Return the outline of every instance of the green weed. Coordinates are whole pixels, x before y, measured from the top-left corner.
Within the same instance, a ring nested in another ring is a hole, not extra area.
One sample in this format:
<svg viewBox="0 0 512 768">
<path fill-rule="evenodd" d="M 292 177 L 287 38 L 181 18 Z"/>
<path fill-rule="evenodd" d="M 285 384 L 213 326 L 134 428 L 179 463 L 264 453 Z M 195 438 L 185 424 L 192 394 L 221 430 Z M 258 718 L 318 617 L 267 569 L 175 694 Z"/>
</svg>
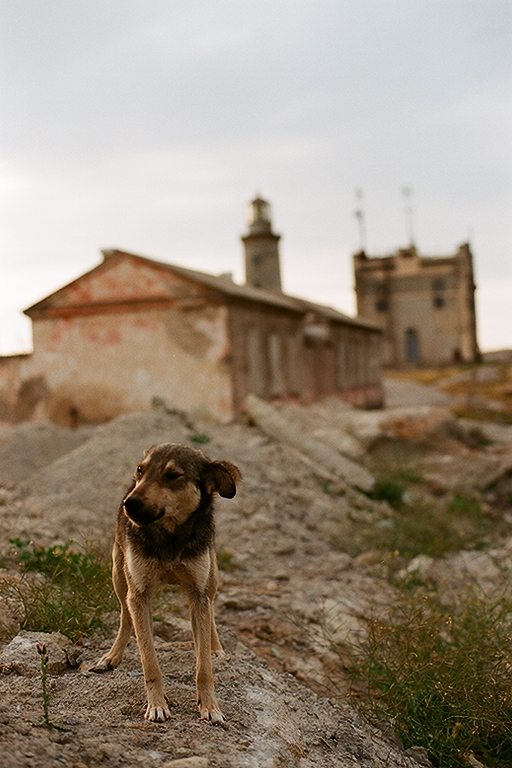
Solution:
<svg viewBox="0 0 512 768">
<path fill-rule="evenodd" d="M 203 433 L 198 433 L 190 436 L 190 441 L 197 444 L 206 444 L 210 442 L 211 442 L 211 438 L 207 435 Z"/>
<path fill-rule="evenodd" d="M 110 564 L 101 554 L 94 550 L 81 551 L 73 548 L 72 541 L 46 548 L 21 539 L 11 539 L 19 569 L 23 575 L 20 580 L 5 582 L 2 588 L 16 593 L 23 606 L 24 612 L 23 628 L 32 631 L 58 631 L 75 640 L 102 626 L 104 614 L 117 608 L 117 602 L 112 588 Z"/>
<path fill-rule="evenodd" d="M 370 495 L 372 499 L 386 501 L 395 509 L 399 509 L 402 505 L 404 494 L 406 489 L 405 485 L 394 480 L 388 479 L 390 480 L 377 480 L 374 488 Z"/>
<path fill-rule="evenodd" d="M 480 506 L 476 507 L 469 499 L 465 504 L 462 497 L 456 497 L 448 505 L 423 502 L 403 507 L 395 512 L 389 526 L 379 531 L 379 539 L 378 548 L 397 553 L 403 558 L 411 559 L 420 554 L 438 558 L 449 552 L 464 549 L 482 549 L 485 545 L 489 527 L 488 522 L 480 512 Z"/>
<path fill-rule="evenodd" d="M 352 670 L 359 685 L 358 695 L 363 696 L 362 707 L 373 715 L 391 722 L 406 747 L 421 746 L 427 750 L 434 765 L 444 768 L 457 768 L 468 765 L 467 758 L 472 754 L 488 768 L 508 768 L 512 763 L 512 669 L 510 662 L 512 647 L 512 601 L 501 596 L 492 599 L 470 591 L 455 613 L 441 607 L 435 596 L 404 595 L 399 608 L 395 608 L 386 619 L 374 619 L 370 622 L 368 639 L 362 650 L 352 651 Z"/>
<path fill-rule="evenodd" d="M 217 554 L 217 559 L 219 570 L 226 572 L 233 572 L 237 567 L 234 561 L 235 554 L 234 551 L 228 548 L 224 548 Z"/>
<path fill-rule="evenodd" d="M 340 534 L 332 537 L 332 546 L 348 551 L 353 557 L 369 550 L 392 554 L 397 568 L 403 567 L 403 560 L 409 560 L 421 554 L 439 558 L 447 553 L 464 549 L 481 549 L 487 546 L 491 522 L 484 513 L 478 500 L 457 494 L 449 500 L 430 500 L 422 498 L 416 494 L 415 498 L 410 498 L 406 486 L 389 481 L 376 486 L 374 497 L 388 502 L 393 511 L 387 517 L 370 519 L 362 525 L 357 522 L 340 524 Z"/>
</svg>

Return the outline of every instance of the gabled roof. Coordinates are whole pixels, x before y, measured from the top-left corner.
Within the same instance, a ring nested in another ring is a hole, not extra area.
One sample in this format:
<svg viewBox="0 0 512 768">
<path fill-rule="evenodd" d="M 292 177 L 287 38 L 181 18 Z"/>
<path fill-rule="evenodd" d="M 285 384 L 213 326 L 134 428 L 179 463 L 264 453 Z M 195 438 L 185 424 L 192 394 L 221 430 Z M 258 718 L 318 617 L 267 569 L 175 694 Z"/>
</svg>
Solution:
<svg viewBox="0 0 512 768">
<path fill-rule="evenodd" d="M 61 299 L 88 277 L 109 268 L 114 264 L 125 259 L 135 260 L 146 266 L 152 266 L 171 273 L 231 299 L 253 302 L 304 314 L 309 313 L 322 316 L 326 319 L 373 330 L 381 330 L 380 326 L 370 321 L 360 318 L 353 318 L 331 307 L 315 303 L 301 298 L 290 296 L 278 291 L 237 284 L 228 277 L 222 275 L 218 276 L 186 268 L 117 249 L 103 251 L 105 259 L 102 263 L 65 286 L 24 310 L 28 316 L 36 316 L 59 305 Z M 143 302 L 146 297 L 140 297 Z"/>
</svg>

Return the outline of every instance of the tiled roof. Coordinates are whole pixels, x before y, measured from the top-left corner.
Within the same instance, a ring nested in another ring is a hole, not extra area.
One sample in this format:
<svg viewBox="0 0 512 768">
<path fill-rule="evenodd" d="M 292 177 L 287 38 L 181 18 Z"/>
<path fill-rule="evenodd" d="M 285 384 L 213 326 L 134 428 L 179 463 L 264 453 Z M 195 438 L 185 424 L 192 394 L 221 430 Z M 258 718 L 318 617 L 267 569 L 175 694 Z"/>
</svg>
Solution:
<svg viewBox="0 0 512 768">
<path fill-rule="evenodd" d="M 103 252 L 108 263 L 112 258 L 129 257 L 167 270 L 186 279 L 200 284 L 216 292 L 233 299 L 255 302 L 302 313 L 313 313 L 334 321 L 374 330 L 381 330 L 380 326 L 370 321 L 360 318 L 353 318 L 331 307 L 319 304 L 283 293 L 279 291 L 238 284 L 234 282 L 228 277 L 221 275 L 214 275 L 172 264 L 125 251 L 114 249 Z M 52 297 L 64 290 L 66 286 L 53 293 L 25 310 L 25 314 L 30 314 L 32 310 L 43 309 L 49 305 Z M 80 276 L 71 285 L 81 280 Z M 102 264 L 92 270 L 101 269 Z"/>
</svg>

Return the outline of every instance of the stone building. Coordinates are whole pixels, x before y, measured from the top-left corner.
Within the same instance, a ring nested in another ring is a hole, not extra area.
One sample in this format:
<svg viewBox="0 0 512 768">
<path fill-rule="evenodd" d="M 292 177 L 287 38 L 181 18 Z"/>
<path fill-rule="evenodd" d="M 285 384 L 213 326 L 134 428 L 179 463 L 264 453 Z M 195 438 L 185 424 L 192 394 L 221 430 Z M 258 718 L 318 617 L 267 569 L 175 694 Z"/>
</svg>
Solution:
<svg viewBox="0 0 512 768">
<path fill-rule="evenodd" d="M 245 397 L 251 392 L 267 400 L 296 400 L 307 404 L 333 394 L 360 407 L 379 407 L 383 399 L 380 369 L 381 330 L 373 322 L 347 316 L 331 308 L 286 295 L 280 290 L 277 237 L 272 231 L 268 205 L 259 199 L 252 202 L 248 234 L 243 237 L 249 285 L 238 285 L 227 276 L 215 276 L 118 250 L 103 250 L 103 263 L 26 310 L 33 323 L 33 354 L 0 359 L 0 420 L 49 419 L 63 425 L 98 423 L 125 412 L 149 409 L 156 397 L 174 408 L 228 422 L 240 415 Z"/>
<path fill-rule="evenodd" d="M 384 331 L 382 364 L 388 367 L 401 367 L 409 365 L 442 365 L 454 362 L 473 362 L 479 359 L 476 329 L 475 288 L 471 250 L 468 244 L 462 244 L 453 256 L 435 257 L 420 256 L 414 246 L 398 250 L 395 254 L 381 257 L 370 257 L 363 251 L 353 255 L 358 315 L 381 325 Z"/>
</svg>

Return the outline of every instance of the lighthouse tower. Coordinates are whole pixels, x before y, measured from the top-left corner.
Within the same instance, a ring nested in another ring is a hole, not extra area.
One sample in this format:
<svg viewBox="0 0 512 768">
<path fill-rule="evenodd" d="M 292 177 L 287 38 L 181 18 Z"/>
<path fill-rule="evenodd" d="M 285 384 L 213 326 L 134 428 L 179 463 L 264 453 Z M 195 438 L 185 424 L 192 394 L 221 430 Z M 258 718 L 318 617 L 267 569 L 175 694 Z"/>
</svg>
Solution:
<svg viewBox="0 0 512 768">
<path fill-rule="evenodd" d="M 280 266 L 278 245 L 280 236 L 272 232 L 269 203 L 258 196 L 247 205 L 247 215 L 248 233 L 241 238 L 244 245 L 245 257 L 245 266 L 246 284 L 251 286 L 281 291 L 281 283 Z"/>
</svg>

